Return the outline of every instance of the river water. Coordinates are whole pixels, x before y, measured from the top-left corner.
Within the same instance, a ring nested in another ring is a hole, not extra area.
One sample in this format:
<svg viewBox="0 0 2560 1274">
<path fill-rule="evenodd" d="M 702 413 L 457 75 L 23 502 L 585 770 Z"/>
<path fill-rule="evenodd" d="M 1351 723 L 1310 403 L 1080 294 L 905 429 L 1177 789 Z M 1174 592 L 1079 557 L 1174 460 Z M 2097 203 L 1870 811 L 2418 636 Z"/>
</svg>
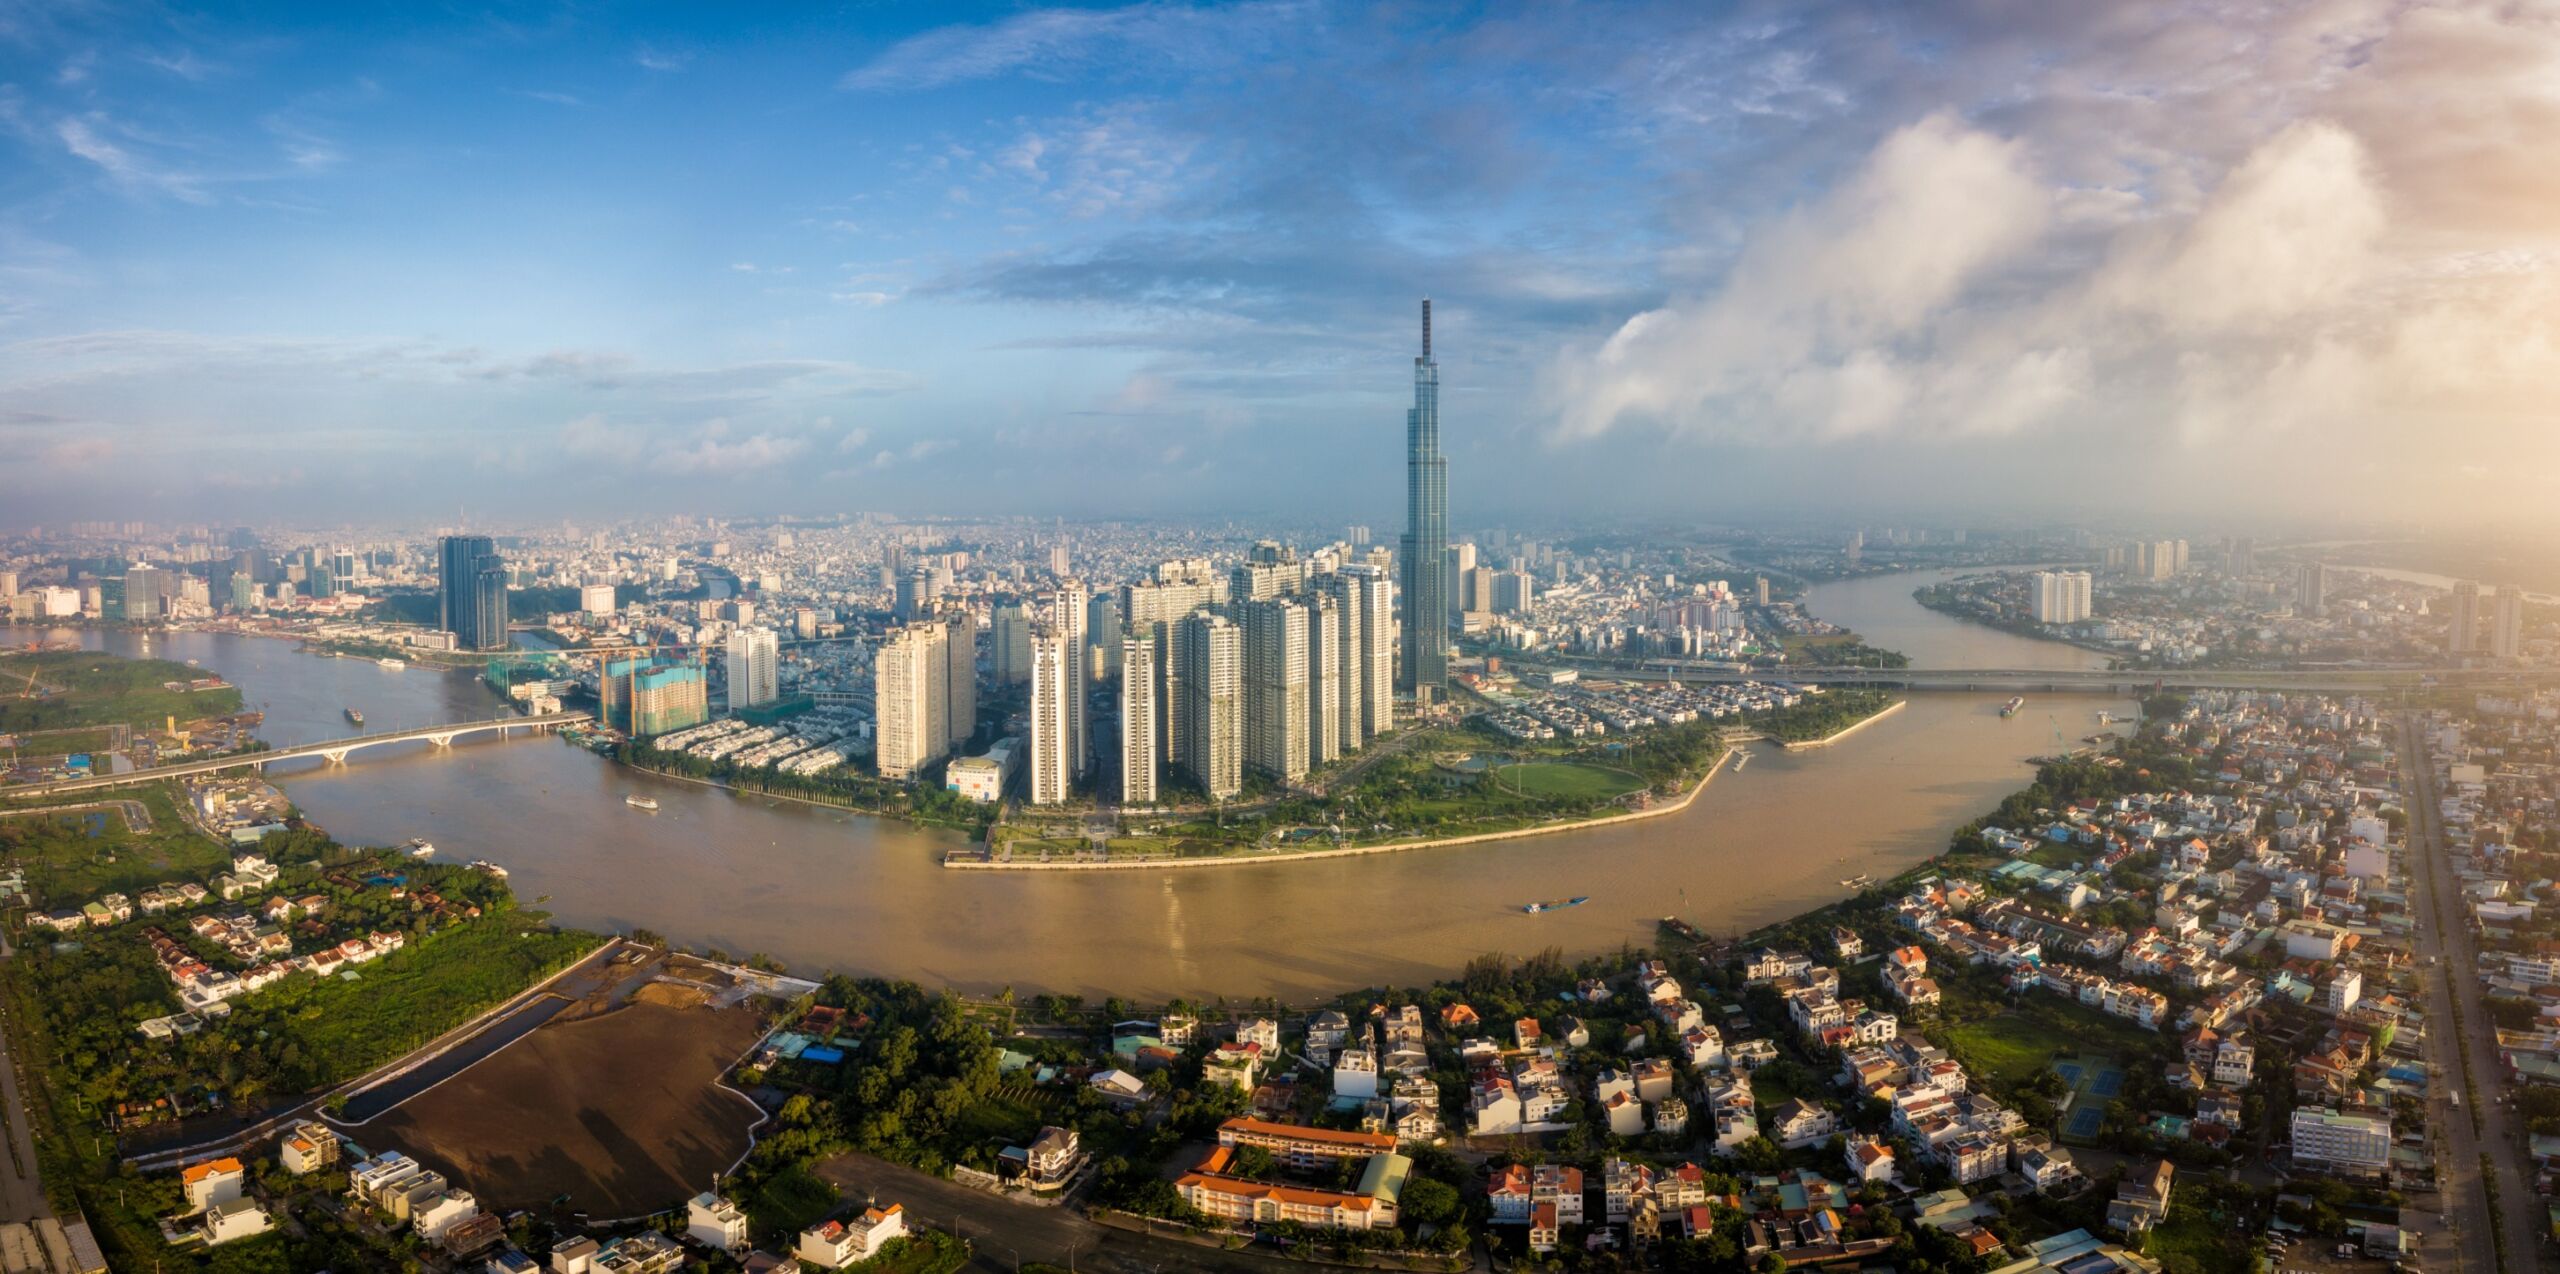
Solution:
<svg viewBox="0 0 2560 1274">
<path fill-rule="evenodd" d="M 1925 857 L 2032 773 L 2024 759 L 2096 731 L 2095 712 L 2133 706 L 2104 696 L 2041 696 L 2015 719 L 2000 718 L 2001 695 L 1915 693 L 1906 707 L 1827 749 L 1792 754 L 1761 746 L 1681 813 L 1619 826 L 1468 847 L 1288 864 L 1160 871 L 956 873 L 938 866 L 957 836 L 845 813 L 749 798 L 622 769 L 548 736 L 373 749 L 336 768 L 317 761 L 275 766 L 272 775 L 308 815 L 346 842 L 387 844 L 424 835 L 450 860 L 486 857 L 508 866 L 518 896 L 581 928 L 658 930 L 679 942 L 776 957 L 803 974 L 832 969 L 980 990 L 1314 999 L 1361 986 L 1426 982 L 1489 950 L 1524 955 L 1553 944 L 1580 955 L 1652 940 L 1654 919 L 1674 912 L 1715 932 L 1740 931 L 1842 897 L 1841 878 L 1890 875 Z M 504 706 L 476 678 L 303 654 L 283 640 L 178 632 L 153 638 L 151 654 L 198 661 L 232 679 L 268 718 L 263 737 L 280 746 L 352 733 L 342 709 L 359 707 L 372 731 L 499 715 Z M 1931 667 L 2081 667 L 2097 655 L 1944 619 L 1910 601 L 1918 577 L 1885 577 L 1817 587 L 1811 608 Z M 1535 917 L 1518 910 L 1523 901 L 1581 894 L 1588 905 Z M 85 631 L 82 639 L 130 654 L 140 648 L 132 634 Z M 656 797 L 656 814 L 627 807 L 630 793 Z"/>
</svg>

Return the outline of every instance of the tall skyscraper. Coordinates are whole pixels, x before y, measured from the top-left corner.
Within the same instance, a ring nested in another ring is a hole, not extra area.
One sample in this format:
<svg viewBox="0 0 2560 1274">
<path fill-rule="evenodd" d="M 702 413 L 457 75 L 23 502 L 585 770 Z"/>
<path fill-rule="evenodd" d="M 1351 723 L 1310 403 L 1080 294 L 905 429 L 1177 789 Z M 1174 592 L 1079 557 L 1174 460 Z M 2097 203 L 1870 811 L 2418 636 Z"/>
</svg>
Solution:
<svg viewBox="0 0 2560 1274">
<path fill-rule="evenodd" d="M 1122 639 L 1119 695 L 1121 802 L 1127 805 L 1153 805 L 1157 800 L 1162 751 L 1157 729 L 1159 714 L 1155 642 L 1151 633 Z"/>
<path fill-rule="evenodd" d="M 443 536 L 439 547 L 440 627 L 454 635 L 456 649 L 475 651 L 502 650 L 509 646 L 505 566 L 489 537 L 472 535 Z"/>
<path fill-rule="evenodd" d="M 1422 348 L 1415 362 L 1415 405 L 1408 412 L 1408 519 L 1401 546 L 1404 659 L 1399 684 L 1419 701 L 1440 697 L 1446 686 L 1446 617 L 1452 606 L 1447 550 L 1446 461 L 1440 450 L 1436 365 L 1431 356 L 1430 301 L 1422 302 Z"/>
<path fill-rule="evenodd" d="M 914 623 L 891 628 L 875 654 L 876 761 L 879 773 L 886 778 L 909 778 L 947 751 L 950 737 L 947 719 L 948 673 L 948 631 L 941 623 Z"/>
<path fill-rule="evenodd" d="M 1030 634 L 1031 665 L 1029 710 L 1030 778 L 1030 802 L 1035 805 L 1062 804 L 1071 794 L 1074 777 L 1071 699 L 1078 693 L 1075 666 L 1081 662 L 1070 653 L 1078 647 L 1071 635 L 1060 625 L 1044 621 L 1035 623 Z"/>
<path fill-rule="evenodd" d="M 1449 618 L 1453 624 L 1471 608 L 1468 593 L 1470 578 L 1478 567 L 1477 546 L 1470 541 L 1448 545 L 1446 552 L 1448 567 L 1445 577 L 1450 593 Z"/>
<path fill-rule="evenodd" d="M 770 629 L 750 628 L 735 630 L 728 635 L 725 648 L 728 706 L 733 711 L 775 701 L 778 697 L 778 638 Z"/>
<path fill-rule="evenodd" d="M 107 613 L 104 617 L 140 623 L 158 619 L 164 613 L 166 600 L 175 594 L 174 582 L 167 571 L 145 564 L 136 564 L 127 570 L 123 578 L 123 601 L 121 613 Z"/>
<path fill-rule="evenodd" d="M 1203 610 L 1180 621 L 1177 643 L 1184 661 L 1180 679 L 1185 702 L 1177 706 L 1184 715 L 1182 764 L 1199 786 L 1213 799 L 1224 799 L 1242 792 L 1242 756 L 1243 634 L 1230 619 Z"/>
<path fill-rule="evenodd" d="M 1342 675 L 1344 635 L 1342 610 L 1333 597 L 1320 593 L 1306 600 L 1301 608 L 1307 617 L 1306 664 L 1309 766 L 1320 766 L 1338 760 L 1344 753 Z"/>
<path fill-rule="evenodd" d="M 1036 598 L 1036 616 L 1056 628 L 1065 638 L 1070 656 L 1070 695 L 1066 703 L 1066 753 L 1071 777 L 1081 777 L 1092 769 L 1093 759 L 1089 730 L 1087 635 L 1088 610 L 1086 589 L 1080 581 L 1070 578 Z"/>
<path fill-rule="evenodd" d="M 1163 756 L 1168 763 L 1187 766 L 1189 761 L 1187 739 L 1189 726 L 1186 681 L 1189 667 L 1188 640 L 1193 630 L 1187 625 L 1187 616 L 1158 624 L 1153 630 L 1157 648 L 1162 689 L 1160 695 Z"/>
<path fill-rule="evenodd" d="M 946 631 L 945 650 L 946 661 L 944 722 L 949 746 L 956 753 L 975 733 L 976 703 L 977 624 L 974 613 L 962 605 L 954 603 L 945 605 L 942 621 Z"/>
<path fill-rule="evenodd" d="M 1335 755 L 1346 755 L 1359 750 L 1366 740 L 1363 724 L 1366 706 L 1364 676 L 1367 664 L 1362 643 L 1368 634 L 1364 623 L 1362 578 L 1350 572 L 1367 568 L 1353 567 L 1324 575 L 1316 582 L 1316 590 L 1332 603 L 1339 634 L 1337 669 L 1339 704 L 1335 717 Z"/>
<path fill-rule="evenodd" d="M 1088 677 L 1107 678 L 1118 674 L 1122 652 L 1121 640 L 1124 628 L 1119 608 L 1119 595 L 1115 590 L 1094 593 L 1087 601 L 1085 630 L 1088 636 Z"/>
<path fill-rule="evenodd" d="M 2305 615 L 2318 616 L 2325 613 L 2325 563 L 2311 562 L 2301 565 L 2297 577 L 2297 606 Z"/>
<path fill-rule="evenodd" d="M 1245 764 L 1288 783 L 1302 781 L 1309 768 L 1308 614 L 1304 607 L 1287 599 L 1239 603 L 1244 632 L 1244 712 Z"/>
<path fill-rule="evenodd" d="M 1008 602 L 996 606 L 993 613 L 990 654 L 993 680 L 997 685 L 1026 684 L 1030 675 L 1030 636 L 1032 616 L 1022 603 Z"/>
<path fill-rule="evenodd" d="M 2504 584 L 2497 588 L 2488 641 L 2490 654 L 2501 659 L 2514 658 L 2521 654 L 2521 636 L 2524 599 L 2520 587 L 2514 584 Z"/>
<path fill-rule="evenodd" d="M 897 579 L 893 600 L 893 615 L 900 622 L 912 622 L 928 614 L 937 598 L 937 591 L 931 571 L 921 566 L 901 574 Z"/>
<path fill-rule="evenodd" d="M 2034 574 L 2036 618 L 2042 624 L 2069 624 L 2089 619 L 2092 603 L 2092 584 L 2090 575 L 2084 571 L 2039 571 Z"/>
<path fill-rule="evenodd" d="M 2450 653 L 2459 655 L 2479 652 L 2480 602 L 2480 585 L 2474 580 L 2459 580 L 2454 584 L 2447 647 Z"/>
<path fill-rule="evenodd" d="M 1336 576 L 1344 581 L 1339 597 L 1357 599 L 1344 604 L 1346 626 L 1357 628 L 1357 638 L 1345 638 L 1346 656 L 1359 664 L 1356 687 L 1346 675 L 1346 704 L 1358 707 L 1354 748 L 1392 730 L 1398 639 L 1394 580 L 1386 568 L 1375 564 L 1346 565 Z"/>
<path fill-rule="evenodd" d="M 607 727 L 623 730 L 636 737 L 653 736 L 701 724 L 708 716 L 707 684 L 702 667 L 689 663 L 677 663 L 651 656 L 607 661 L 600 682 L 600 701 Z"/>
</svg>

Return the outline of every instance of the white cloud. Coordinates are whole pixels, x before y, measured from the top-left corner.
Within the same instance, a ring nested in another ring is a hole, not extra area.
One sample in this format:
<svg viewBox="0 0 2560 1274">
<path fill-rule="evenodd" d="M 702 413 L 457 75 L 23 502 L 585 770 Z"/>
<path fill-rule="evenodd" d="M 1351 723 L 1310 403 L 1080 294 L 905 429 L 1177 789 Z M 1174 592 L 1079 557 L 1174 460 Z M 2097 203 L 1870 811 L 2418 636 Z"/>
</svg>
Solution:
<svg viewBox="0 0 2560 1274">
<path fill-rule="evenodd" d="M 1569 350 L 1544 379 L 1559 438 L 1581 439 L 1636 425 L 1676 436 L 1757 443 L 2084 430 L 2121 449 L 2143 434 L 2199 446 L 2318 430 L 2333 448 L 2368 451 L 2405 441 L 2420 420 L 2451 428 L 2442 444 L 2552 446 L 2550 386 L 2560 380 L 2560 253 L 2531 248 L 2443 254 L 2449 235 L 2399 194 L 2363 137 L 2331 118 L 2279 122 L 2221 168 L 2094 199 L 2030 157 L 2044 151 L 2035 135 L 2002 136 L 1938 115 L 1894 132 L 1828 194 L 1755 230 L 1714 287 L 1627 320 L 1607 340 Z"/>
<path fill-rule="evenodd" d="M 1964 332 L 1938 329 L 1958 295 L 2033 249 L 2051 218 L 2050 194 L 2025 170 L 2019 147 L 1938 115 L 1891 134 L 1847 181 L 1816 204 L 1784 216 L 1752 241 L 1716 293 L 1628 319 L 1603 345 L 1569 354 L 1552 378 L 1566 436 L 1591 436 L 1633 419 L 1681 430 L 1730 436 L 1854 436 L 1898 428 L 1918 417 L 1938 431 L 2007 430 L 2068 394 L 2078 377 L 2069 351 L 2036 347 L 1985 363 L 1939 366 L 1933 359 L 1941 344 L 1964 344 Z"/>
<path fill-rule="evenodd" d="M 985 26 L 947 26 L 906 39 L 840 80 L 840 88 L 870 91 L 918 90 L 1015 73 L 1046 77 L 1092 68 L 1195 67 L 1251 58 L 1281 34 L 1307 26 L 1315 16 L 1310 4 L 1266 1 L 1215 9 L 1163 3 L 1144 3 L 1113 9 L 1038 9 Z"/>
<path fill-rule="evenodd" d="M 55 126 L 56 136 L 70 153 L 97 166 L 121 186 L 132 191 L 166 195 L 193 203 L 209 203 L 210 199 L 196 176 L 164 167 L 140 155 L 108 135 L 113 123 L 101 115 L 60 119 Z"/>
</svg>

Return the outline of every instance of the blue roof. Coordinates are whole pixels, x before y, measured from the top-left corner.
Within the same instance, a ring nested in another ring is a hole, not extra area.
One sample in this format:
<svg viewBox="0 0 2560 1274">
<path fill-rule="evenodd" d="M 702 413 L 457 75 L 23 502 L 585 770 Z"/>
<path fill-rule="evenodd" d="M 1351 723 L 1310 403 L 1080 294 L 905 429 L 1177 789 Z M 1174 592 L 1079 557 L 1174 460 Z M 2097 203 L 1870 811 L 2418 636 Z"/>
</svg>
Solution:
<svg viewBox="0 0 2560 1274">
<path fill-rule="evenodd" d="M 829 1065 L 840 1063 L 844 1058 L 843 1050 L 830 1046 L 811 1046 L 801 1050 L 800 1060 Z"/>
</svg>

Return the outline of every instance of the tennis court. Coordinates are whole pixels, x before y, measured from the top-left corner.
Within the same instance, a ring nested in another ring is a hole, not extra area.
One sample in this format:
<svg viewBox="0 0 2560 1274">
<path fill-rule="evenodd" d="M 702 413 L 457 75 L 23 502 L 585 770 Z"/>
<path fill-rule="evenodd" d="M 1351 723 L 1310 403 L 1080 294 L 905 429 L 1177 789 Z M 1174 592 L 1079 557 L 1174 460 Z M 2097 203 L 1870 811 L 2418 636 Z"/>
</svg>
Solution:
<svg viewBox="0 0 2560 1274">
<path fill-rule="evenodd" d="M 2074 1092 L 2068 1104 L 2069 1113 L 2061 1125 L 2060 1136 L 2066 1142 L 2087 1144 L 2100 1134 L 2108 1105 L 2122 1093 L 2127 1077 L 2125 1070 L 2110 1058 L 2096 1055 L 2083 1055 L 2070 1059 L 2056 1059 L 2052 1068 Z"/>
</svg>

